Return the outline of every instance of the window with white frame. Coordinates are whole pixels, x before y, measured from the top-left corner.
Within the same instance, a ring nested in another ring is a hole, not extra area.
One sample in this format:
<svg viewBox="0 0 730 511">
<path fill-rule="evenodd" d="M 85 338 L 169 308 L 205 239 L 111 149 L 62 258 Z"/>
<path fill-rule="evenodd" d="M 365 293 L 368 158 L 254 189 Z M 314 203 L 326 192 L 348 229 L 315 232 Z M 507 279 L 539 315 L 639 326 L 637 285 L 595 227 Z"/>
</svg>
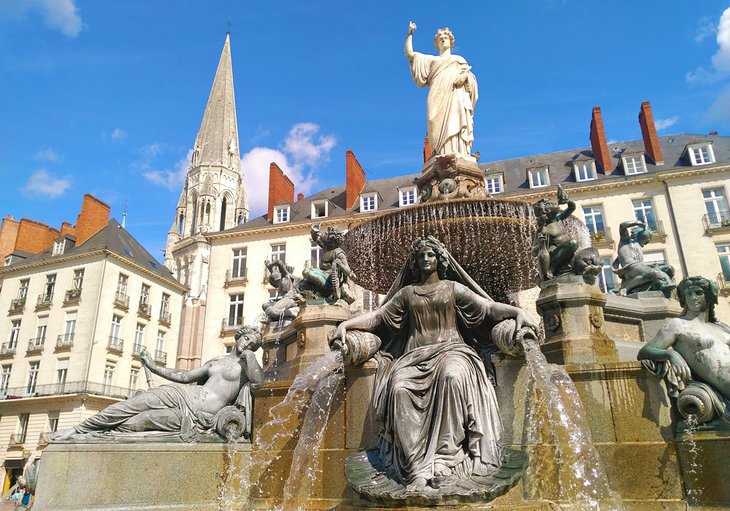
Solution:
<svg viewBox="0 0 730 511">
<path fill-rule="evenodd" d="M 286 261 L 286 244 L 272 244 L 270 258 L 271 262 L 280 260 L 285 263 Z"/>
<path fill-rule="evenodd" d="M 41 346 L 44 344 L 46 337 L 48 322 L 48 316 L 40 316 L 37 323 L 36 330 L 36 336 L 34 342 L 35 346 Z"/>
<path fill-rule="evenodd" d="M 632 202 L 634 212 L 636 220 L 639 221 L 644 222 L 647 227 L 653 231 L 657 231 L 657 222 L 652 199 L 634 199 Z"/>
<path fill-rule="evenodd" d="M 315 201 L 311 203 L 311 218 L 314 219 L 319 218 L 323 218 L 328 216 L 328 200 L 323 200 L 321 201 Z"/>
<path fill-rule="evenodd" d="M 274 218 L 273 223 L 275 224 L 288 222 L 290 219 L 290 206 L 286 205 L 279 206 L 274 206 Z"/>
<path fill-rule="evenodd" d="M 310 241 L 310 268 L 319 268 L 323 249 L 314 241 Z"/>
<path fill-rule="evenodd" d="M 121 339 L 121 327 L 122 317 L 118 315 L 113 315 L 111 326 L 109 344 L 112 345 L 116 345 Z"/>
<path fill-rule="evenodd" d="M 19 338 L 21 325 L 21 320 L 11 320 L 11 326 L 10 335 L 8 341 L 8 349 L 16 349 Z"/>
<path fill-rule="evenodd" d="M 641 155 L 627 155 L 622 157 L 623 161 L 625 175 L 632 175 L 644 173 L 646 172 L 646 167 L 645 160 L 643 154 Z"/>
<path fill-rule="evenodd" d="M 55 290 L 56 276 L 55 274 L 51 274 L 46 276 L 46 283 L 44 287 L 44 291 L 42 299 L 43 303 L 48 303 L 52 301 L 52 298 Z"/>
<path fill-rule="evenodd" d="M 158 330 L 156 341 L 156 357 L 158 360 L 161 358 L 161 354 L 165 351 L 165 331 Z"/>
<path fill-rule="evenodd" d="M 716 245 L 718 255 L 722 272 L 722 277 L 725 282 L 730 282 L 730 244 L 726 243 Z"/>
<path fill-rule="evenodd" d="M 18 297 L 19 299 L 23 299 L 27 297 L 29 286 L 29 279 L 22 279 L 24 280 L 20 280 L 19 284 Z"/>
<path fill-rule="evenodd" d="M 228 326 L 233 327 L 241 326 L 243 322 L 244 298 L 244 294 L 234 294 L 229 296 Z"/>
<path fill-rule="evenodd" d="M 603 293 L 608 293 L 616 288 L 615 274 L 612 269 L 612 262 L 610 257 L 605 257 L 602 261 L 602 267 L 601 272 L 598 276 L 598 281 L 599 287 Z"/>
<path fill-rule="evenodd" d="M 574 170 L 576 181 L 580 182 L 593 180 L 597 179 L 595 165 L 594 161 L 590 160 L 591 161 L 582 161 L 574 163 Z"/>
<path fill-rule="evenodd" d="M 232 251 L 232 256 L 231 279 L 241 279 L 246 277 L 247 250 L 244 246 L 243 248 L 234 248 Z"/>
<path fill-rule="evenodd" d="M 160 310 L 160 319 L 167 321 L 170 321 L 170 295 L 166 293 L 163 293 L 162 296 Z"/>
<path fill-rule="evenodd" d="M 57 360 L 56 373 L 56 384 L 58 387 L 59 391 L 63 390 L 67 379 L 68 368 L 69 364 L 69 358 L 61 359 Z"/>
<path fill-rule="evenodd" d="M 8 364 L 9 365 L 3 365 L 0 375 L 0 394 L 6 394 L 8 389 L 10 380 L 12 365 Z"/>
<path fill-rule="evenodd" d="M 120 273 L 118 277 L 117 287 L 116 292 L 119 297 L 126 297 L 127 293 L 128 280 L 128 276 L 124 274 Z"/>
<path fill-rule="evenodd" d="M 77 312 L 70 312 L 66 314 L 65 322 L 64 333 L 61 339 L 63 344 L 65 344 L 73 341 L 73 339 L 75 332 Z"/>
<path fill-rule="evenodd" d="M 75 269 L 74 272 L 73 276 L 72 285 L 73 289 L 80 290 L 82 289 L 83 282 L 84 276 L 84 269 Z"/>
<path fill-rule="evenodd" d="M 53 246 L 52 255 L 54 256 L 63 254 L 65 249 L 66 239 L 64 238 L 65 239 L 60 239 L 55 241 Z"/>
<path fill-rule="evenodd" d="M 60 411 L 48 411 L 48 424 L 46 432 L 53 433 L 57 431 L 58 427 Z"/>
<path fill-rule="evenodd" d="M 701 144 L 688 147 L 688 153 L 690 157 L 691 164 L 694 166 L 710 164 L 715 162 L 713 149 L 711 144 Z"/>
<path fill-rule="evenodd" d="M 550 185 L 549 172 L 548 167 L 538 167 L 536 168 L 528 169 L 528 179 L 530 188 L 535 188 L 546 187 Z"/>
<path fill-rule="evenodd" d="M 502 175 L 493 175 L 485 177 L 485 185 L 486 191 L 490 194 L 497 194 L 503 192 L 502 179 Z"/>
<path fill-rule="evenodd" d="M 103 377 L 103 387 L 105 387 L 105 391 L 109 392 L 106 388 L 112 386 L 114 382 L 114 376 L 116 364 L 114 361 L 107 360 L 105 366 Z"/>
<path fill-rule="evenodd" d="M 702 190 L 708 221 L 710 226 L 718 226 L 730 223 L 730 208 L 726 197 L 724 188 L 718 187 L 719 188 L 714 188 Z"/>
<path fill-rule="evenodd" d="M 16 438 L 18 443 L 24 443 L 26 438 L 27 430 L 29 419 L 29 413 L 22 413 L 17 417 L 19 417 L 18 426 L 16 433 Z"/>
<path fill-rule="evenodd" d="M 647 264 L 652 264 L 661 265 L 666 264 L 666 257 L 664 251 L 653 251 L 649 252 L 643 252 L 643 262 Z"/>
<path fill-rule="evenodd" d="M 399 189 L 399 206 L 403 207 L 416 204 L 417 200 L 416 187 L 411 187 L 407 188 Z"/>
<path fill-rule="evenodd" d="M 139 303 L 140 306 L 147 306 L 149 303 L 151 286 L 143 283 L 141 287 Z"/>
<path fill-rule="evenodd" d="M 377 210 L 377 194 L 373 193 L 372 194 L 362 195 L 360 197 L 360 212 L 369 212 Z"/>
<path fill-rule="evenodd" d="M 130 390 L 136 390 L 138 385 L 138 379 L 140 370 L 141 369 L 136 367 L 132 367 L 130 371 L 129 385 L 128 385 Z"/>
<path fill-rule="evenodd" d="M 590 233 L 595 236 L 606 232 L 605 230 L 602 206 L 587 206 L 583 207 L 583 211 L 586 225 Z"/>
<path fill-rule="evenodd" d="M 35 392 L 38 379 L 38 375 L 39 371 L 40 361 L 33 361 L 29 362 L 29 366 L 27 382 L 26 387 L 26 394 L 34 394 Z"/>
<path fill-rule="evenodd" d="M 133 353 L 140 353 L 141 349 L 144 344 L 144 333 L 145 325 L 141 323 L 136 323 L 135 334 L 133 348 Z"/>
</svg>

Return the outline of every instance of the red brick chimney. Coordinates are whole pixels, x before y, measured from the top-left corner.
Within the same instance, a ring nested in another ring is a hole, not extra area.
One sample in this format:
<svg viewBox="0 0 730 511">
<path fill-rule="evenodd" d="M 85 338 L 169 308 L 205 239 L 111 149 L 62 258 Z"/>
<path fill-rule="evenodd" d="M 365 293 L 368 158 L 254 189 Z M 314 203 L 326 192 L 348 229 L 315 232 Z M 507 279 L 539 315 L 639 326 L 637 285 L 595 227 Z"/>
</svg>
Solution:
<svg viewBox="0 0 730 511">
<path fill-rule="evenodd" d="M 656 165 L 664 165 L 663 155 L 656 129 L 651 106 L 649 101 L 643 101 L 639 115 L 639 121 L 645 148 L 645 152 L 649 155 Z"/>
<path fill-rule="evenodd" d="M 19 223 L 14 250 L 20 250 L 31 253 L 38 253 L 51 247 L 55 238 L 59 236 L 59 231 L 50 227 L 46 224 L 29 219 L 22 218 Z"/>
<path fill-rule="evenodd" d="M 302 192 L 298 192 L 300 193 L 297 193 L 297 201 L 300 201 L 304 199 L 304 194 Z"/>
<path fill-rule="evenodd" d="M 70 222 L 63 222 L 61 228 L 60 236 L 61 235 L 62 236 L 67 234 L 71 235 L 75 235 L 75 230 L 73 226 Z"/>
<path fill-rule="evenodd" d="M 4 264 L 4 259 L 15 250 L 15 246 L 19 228 L 19 222 L 9 215 L 6 216 L 0 225 L 0 265 Z"/>
<path fill-rule="evenodd" d="M 429 141 L 427 135 L 424 139 L 423 154 L 423 160 L 425 164 L 430 158 L 432 154 L 432 153 Z"/>
<path fill-rule="evenodd" d="M 75 245 L 79 246 L 108 224 L 109 218 L 110 208 L 107 204 L 89 194 L 84 194 L 81 211 L 77 218 L 75 229 L 74 228 L 76 239 Z"/>
<path fill-rule="evenodd" d="M 285 201 L 292 203 L 294 202 L 294 184 L 283 172 L 275 162 L 270 162 L 269 185 L 268 208 L 268 215 L 267 217 L 270 222 L 273 218 L 273 214 L 274 206 Z"/>
<path fill-rule="evenodd" d="M 346 209 L 350 209 L 355 205 L 366 182 L 366 178 L 364 170 L 351 150 L 347 150 L 346 155 Z"/>
<path fill-rule="evenodd" d="M 593 107 L 590 129 L 590 138 L 592 151 L 596 160 L 604 174 L 611 174 L 613 167 L 607 144 L 602 114 L 599 106 Z"/>
</svg>

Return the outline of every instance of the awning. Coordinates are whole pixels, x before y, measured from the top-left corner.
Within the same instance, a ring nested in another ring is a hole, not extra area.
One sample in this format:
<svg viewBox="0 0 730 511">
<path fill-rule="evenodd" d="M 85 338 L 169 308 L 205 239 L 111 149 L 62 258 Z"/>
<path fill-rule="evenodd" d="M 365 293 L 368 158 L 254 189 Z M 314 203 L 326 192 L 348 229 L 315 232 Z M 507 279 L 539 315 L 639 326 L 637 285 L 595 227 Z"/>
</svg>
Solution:
<svg viewBox="0 0 730 511">
<path fill-rule="evenodd" d="M 21 458 L 19 459 L 6 459 L 4 462 L 3 467 L 6 469 L 22 469 L 24 466 L 26 460 Z"/>
</svg>

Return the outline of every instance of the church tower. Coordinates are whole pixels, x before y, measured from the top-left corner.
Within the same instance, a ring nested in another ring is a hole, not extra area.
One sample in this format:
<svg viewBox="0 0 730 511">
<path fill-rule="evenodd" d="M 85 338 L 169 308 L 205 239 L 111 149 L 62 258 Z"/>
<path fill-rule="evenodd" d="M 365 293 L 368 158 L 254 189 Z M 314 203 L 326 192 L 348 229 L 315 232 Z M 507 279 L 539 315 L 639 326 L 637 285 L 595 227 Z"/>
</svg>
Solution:
<svg viewBox="0 0 730 511">
<path fill-rule="evenodd" d="M 228 229 L 247 221 L 249 212 L 246 191 L 242 181 L 230 45 L 230 34 L 227 34 L 201 125 L 196 137 L 188 172 L 180 198 L 177 205 L 172 226 L 168 234 L 165 255 L 165 264 L 181 283 L 189 287 L 184 306 L 177 363 L 180 368 L 189 369 L 200 365 L 202 333 L 204 327 L 210 245 L 203 234 Z"/>
</svg>

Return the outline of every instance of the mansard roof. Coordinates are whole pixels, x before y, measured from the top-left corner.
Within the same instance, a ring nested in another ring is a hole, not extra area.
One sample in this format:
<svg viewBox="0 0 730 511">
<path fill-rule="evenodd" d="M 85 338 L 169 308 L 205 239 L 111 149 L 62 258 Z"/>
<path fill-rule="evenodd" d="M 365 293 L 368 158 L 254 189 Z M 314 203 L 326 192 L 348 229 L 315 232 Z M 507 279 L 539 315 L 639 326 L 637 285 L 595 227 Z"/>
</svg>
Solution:
<svg viewBox="0 0 730 511">
<path fill-rule="evenodd" d="M 608 144 L 612 165 L 609 173 L 597 172 L 596 180 L 579 183 L 585 185 L 614 181 L 624 181 L 664 171 L 693 168 L 685 155 L 687 144 L 712 143 L 715 160 L 714 164 L 701 166 L 708 167 L 730 164 L 730 137 L 717 135 L 679 134 L 659 137 L 665 160 L 664 165 L 657 165 L 646 155 L 646 173 L 625 176 L 621 160 L 622 155 L 634 155 L 644 153 L 643 140 L 635 140 Z M 595 158 L 589 147 L 483 163 L 479 165 L 487 174 L 500 173 L 504 178 L 505 195 L 517 195 L 531 191 L 527 179 L 527 169 L 544 166 L 549 167 L 551 186 L 576 183 L 573 167 L 573 162 Z M 325 189 L 294 203 L 292 216 L 288 224 L 300 222 L 311 222 L 311 203 L 324 199 L 329 200 L 332 206 L 328 212 L 328 220 L 347 216 L 360 211 L 359 201 L 348 211 L 345 206 L 345 185 Z M 377 211 L 361 213 L 364 215 L 376 215 L 386 210 L 396 210 L 399 206 L 399 189 L 413 185 L 420 176 L 419 172 L 384 179 L 367 181 L 361 193 L 378 193 L 381 198 Z M 246 223 L 225 231 L 225 233 L 241 232 L 264 228 L 273 224 L 265 214 Z M 542 192 L 551 187 L 537 189 Z M 284 224 L 275 224 L 280 227 Z"/>
</svg>

